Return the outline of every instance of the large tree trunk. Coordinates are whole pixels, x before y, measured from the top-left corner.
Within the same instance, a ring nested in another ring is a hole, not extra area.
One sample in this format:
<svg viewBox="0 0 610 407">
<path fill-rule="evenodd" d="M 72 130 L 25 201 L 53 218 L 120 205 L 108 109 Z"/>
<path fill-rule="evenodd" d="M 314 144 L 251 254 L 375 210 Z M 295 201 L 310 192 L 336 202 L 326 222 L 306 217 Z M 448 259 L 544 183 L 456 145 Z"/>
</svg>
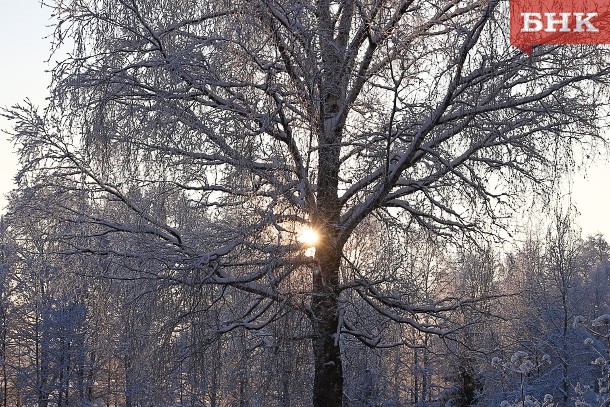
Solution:
<svg viewBox="0 0 610 407">
<path fill-rule="evenodd" d="M 313 394 L 313 407 L 341 407 L 343 398 L 343 377 L 340 348 L 339 296 L 339 271 L 343 243 L 338 241 L 340 210 L 338 195 L 338 178 L 340 163 L 340 151 L 341 129 L 336 129 L 330 132 L 321 131 L 318 171 L 317 211 L 312 221 L 320 236 L 316 249 L 316 258 L 319 264 L 313 275 L 312 309 L 313 314 L 312 321 L 315 336 L 313 345 L 315 370 Z M 327 107 L 332 104 L 331 115 L 337 112 L 333 97 L 328 97 Z"/>
<path fill-rule="evenodd" d="M 340 163 L 340 153 L 341 129 L 336 128 L 331 131 L 321 128 L 318 170 L 317 201 L 317 210 L 312 220 L 320 236 L 316 249 L 316 258 L 319 266 L 314 272 L 313 280 L 312 307 L 313 316 L 312 321 L 315 336 L 313 345 L 315 370 L 313 397 L 313 407 L 341 407 L 343 397 L 343 377 L 340 347 L 338 298 L 339 300 L 339 271 L 343 243 L 338 241 L 340 212 L 338 193 L 338 183 Z M 335 115 L 337 110 L 336 95 L 326 95 L 325 109 L 330 111 L 330 116 Z"/>
<path fill-rule="evenodd" d="M 342 407 L 343 377 L 340 348 L 338 308 L 338 293 L 337 289 L 340 258 L 337 253 L 328 254 L 325 250 L 321 250 L 319 269 L 315 271 L 313 282 L 313 296 L 312 300 L 313 324 L 315 335 L 313 346 L 314 354 L 315 372 L 313 394 L 313 407 Z"/>
<path fill-rule="evenodd" d="M 313 407 L 341 407 L 343 398 L 343 377 L 340 347 L 340 328 L 338 303 L 339 291 L 339 269 L 343 243 L 338 241 L 340 217 L 340 208 L 338 196 L 339 173 L 341 164 L 340 159 L 343 125 L 340 115 L 341 108 L 345 101 L 347 83 L 343 65 L 354 1 L 346 1 L 336 34 L 330 11 L 331 3 L 327 0 L 316 0 L 322 67 L 322 75 L 320 83 L 320 96 L 318 128 L 317 209 L 312 220 L 320 235 L 319 243 L 316 248 L 316 255 L 318 266 L 313 278 L 312 309 L 313 313 L 315 374 L 314 380 L 313 399 Z"/>
</svg>

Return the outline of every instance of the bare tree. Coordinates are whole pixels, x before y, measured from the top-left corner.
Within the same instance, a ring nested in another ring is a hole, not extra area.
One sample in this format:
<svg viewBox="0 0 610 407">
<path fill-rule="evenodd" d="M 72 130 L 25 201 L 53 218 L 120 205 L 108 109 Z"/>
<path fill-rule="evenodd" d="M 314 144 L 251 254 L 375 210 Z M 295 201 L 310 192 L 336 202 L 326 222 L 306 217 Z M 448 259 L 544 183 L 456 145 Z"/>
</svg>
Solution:
<svg viewBox="0 0 610 407">
<path fill-rule="evenodd" d="M 531 58 L 509 46 L 507 4 L 496 1 L 345 0 L 163 1 L 131 0 L 52 0 L 57 19 L 56 38 L 60 44 L 68 37 L 75 45 L 73 53 L 55 68 L 50 107 L 42 118 L 28 105 L 5 113 L 16 121 L 16 139 L 22 147 L 22 188 L 53 190 L 54 202 L 45 202 L 38 210 L 83 227 L 81 235 L 59 236 L 66 245 L 65 253 L 89 253 L 126 258 L 144 276 L 176 286 L 226 285 L 247 293 L 244 310 L 218 330 L 263 329 L 286 309 L 306 314 L 309 321 L 314 362 L 313 406 L 342 406 L 343 400 L 341 337 L 352 337 L 369 346 L 388 346 L 382 335 L 358 330 L 357 314 L 344 313 L 345 301 L 354 292 L 382 318 L 429 334 L 448 335 L 436 318 L 422 323 L 421 315 L 441 316 L 471 302 L 451 296 L 416 305 L 390 291 L 391 279 L 375 280 L 369 266 L 344 275 L 342 269 L 350 269 L 349 248 L 378 241 L 353 239 L 372 216 L 388 224 L 430 229 L 440 234 L 498 231 L 526 192 L 544 193 L 564 167 L 571 164 L 573 146 L 590 146 L 598 137 L 599 116 L 607 99 L 607 48 L 540 46 Z M 307 225 L 319 235 L 314 258 L 307 257 L 296 236 Z M 66 197 L 75 195 L 88 204 L 80 206 Z"/>
</svg>

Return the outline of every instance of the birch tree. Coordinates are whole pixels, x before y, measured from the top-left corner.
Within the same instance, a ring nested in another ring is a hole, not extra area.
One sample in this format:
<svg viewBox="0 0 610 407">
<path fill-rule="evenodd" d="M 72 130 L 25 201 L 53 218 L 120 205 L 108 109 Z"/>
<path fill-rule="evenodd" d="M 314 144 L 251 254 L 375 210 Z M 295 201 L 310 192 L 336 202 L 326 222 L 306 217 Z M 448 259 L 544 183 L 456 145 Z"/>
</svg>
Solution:
<svg viewBox="0 0 610 407">
<path fill-rule="evenodd" d="M 65 254 L 88 253 L 126 258 L 145 277 L 185 286 L 219 285 L 244 292 L 244 312 L 225 321 L 219 332 L 236 329 L 263 330 L 280 312 L 296 312 L 308 317 L 309 328 L 298 336 L 313 341 L 313 406 L 341 406 L 344 400 L 341 340 L 350 336 L 372 348 L 402 344 L 386 341 L 382 334 L 359 330 L 358 314 L 346 314 L 344 298 L 356 295 L 381 318 L 432 335 L 450 335 L 436 320 L 471 303 L 468 298 L 440 297 L 418 305 L 391 291 L 391 273 L 376 281 L 370 267 L 349 274 L 350 247 L 380 244 L 373 239 L 354 240 L 367 234 L 363 227 L 371 217 L 407 230 L 427 229 L 441 235 L 495 233 L 508 225 L 507 217 L 529 197 L 544 194 L 561 171 L 572 164 L 572 149 L 596 145 L 607 96 L 607 48 L 540 46 L 530 58 L 508 44 L 508 4 L 496 1 L 344 0 L 159 1 L 139 0 L 53 0 L 56 46 L 74 44 L 74 50 L 54 68 L 50 107 L 41 115 L 28 104 L 4 113 L 14 120 L 24 168 L 18 177 L 23 189 L 52 191 L 53 201 L 40 204 L 38 211 L 82 227 L 83 233 L 56 237 L 65 243 Z M 307 248 L 297 237 L 308 226 L 318 235 L 314 257 L 304 256 Z"/>
</svg>

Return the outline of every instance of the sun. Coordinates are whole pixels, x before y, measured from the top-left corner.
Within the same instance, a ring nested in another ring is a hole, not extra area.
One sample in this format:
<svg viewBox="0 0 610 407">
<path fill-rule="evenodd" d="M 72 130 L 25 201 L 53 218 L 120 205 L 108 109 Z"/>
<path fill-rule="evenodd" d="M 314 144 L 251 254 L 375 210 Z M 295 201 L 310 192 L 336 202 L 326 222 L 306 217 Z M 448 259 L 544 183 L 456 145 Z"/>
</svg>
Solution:
<svg viewBox="0 0 610 407">
<path fill-rule="evenodd" d="M 311 247 L 315 246 L 315 245 L 319 240 L 319 234 L 314 230 L 308 227 L 307 226 L 301 233 L 298 238 L 299 242 Z"/>
</svg>

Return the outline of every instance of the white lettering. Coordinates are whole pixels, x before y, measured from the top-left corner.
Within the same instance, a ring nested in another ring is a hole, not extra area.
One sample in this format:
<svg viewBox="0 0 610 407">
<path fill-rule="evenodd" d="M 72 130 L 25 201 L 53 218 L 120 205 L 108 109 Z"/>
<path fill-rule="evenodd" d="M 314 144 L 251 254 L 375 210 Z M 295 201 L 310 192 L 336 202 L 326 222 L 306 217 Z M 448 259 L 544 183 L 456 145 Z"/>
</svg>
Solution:
<svg viewBox="0 0 610 407">
<path fill-rule="evenodd" d="M 558 13 L 562 17 L 559 19 L 554 19 L 556 13 L 545 13 L 547 24 L 546 29 L 545 27 L 545 32 L 556 32 L 555 26 L 560 24 L 561 26 L 558 32 L 570 32 L 569 24 L 569 20 L 571 13 Z"/>
<path fill-rule="evenodd" d="M 543 26 L 542 20 L 542 15 L 539 13 L 520 13 L 523 18 L 523 27 L 521 32 L 537 32 L 542 30 Z"/>
<path fill-rule="evenodd" d="M 565 12 L 557 13 L 546 13 L 526 12 L 521 14 L 523 21 L 523 26 L 520 32 L 538 32 L 543 30 L 547 32 L 599 32 L 599 29 L 592 24 L 591 19 L 599 15 L 593 11 L 589 13 L 579 12 L 569 13 Z M 573 15 L 575 19 L 575 25 L 573 29 L 570 28 L 570 19 Z M 546 21 L 546 28 L 543 22 L 543 15 Z"/>
<path fill-rule="evenodd" d="M 576 26 L 574 30 L 576 32 L 581 32 L 585 31 L 592 32 L 596 32 L 600 31 L 590 22 L 590 19 L 597 16 L 597 13 L 587 13 L 585 18 L 583 18 L 585 13 L 579 13 L 573 13 L 576 18 Z M 582 29 L 586 24 L 587 29 Z"/>
</svg>

